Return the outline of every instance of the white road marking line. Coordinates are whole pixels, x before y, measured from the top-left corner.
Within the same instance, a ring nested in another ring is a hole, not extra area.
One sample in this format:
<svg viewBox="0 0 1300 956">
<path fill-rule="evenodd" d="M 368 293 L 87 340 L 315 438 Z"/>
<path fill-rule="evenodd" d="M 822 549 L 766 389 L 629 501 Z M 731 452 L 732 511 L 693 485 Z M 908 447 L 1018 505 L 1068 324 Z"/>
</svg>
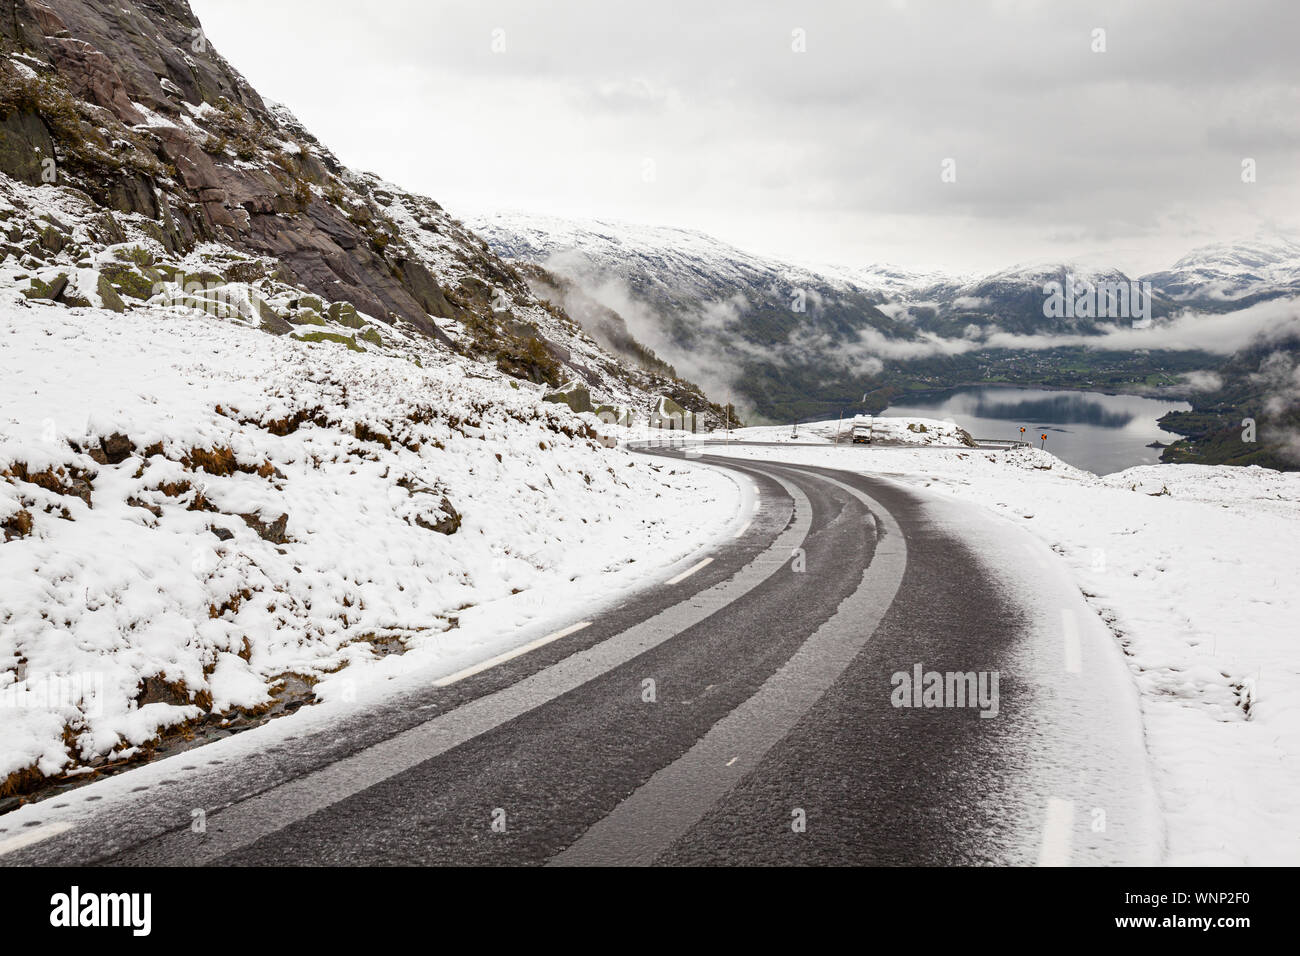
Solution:
<svg viewBox="0 0 1300 956">
<path fill-rule="evenodd" d="M 756 514 L 760 510 L 761 502 L 756 499 L 753 504 L 753 510 Z"/>
<path fill-rule="evenodd" d="M 0 842 L 0 856 L 7 854 L 53 837 L 73 829 L 73 824 L 65 822 L 48 824 L 43 826 L 32 828 L 25 832 Z"/>
<path fill-rule="evenodd" d="M 735 538 L 739 538 L 743 536 L 749 529 L 753 523 L 751 518 L 751 520 L 747 521 L 743 527 L 734 535 Z"/>
<path fill-rule="evenodd" d="M 466 702 L 423 723 L 301 777 L 294 778 L 210 815 L 206 840 L 195 842 L 189 828 L 173 830 L 124 852 L 117 862 L 132 866 L 174 864 L 179 858 L 195 866 L 230 854 L 338 802 L 404 772 L 537 709 L 660 645 L 744 597 L 772 576 L 750 563 L 728 578 L 579 653 L 572 654 L 510 686 Z M 773 553 L 785 552 L 810 535 L 810 503 L 799 487 L 774 473 L 770 475 L 790 495 L 793 521 L 768 548 Z"/>
<path fill-rule="evenodd" d="M 665 582 L 668 585 L 674 585 L 679 583 L 708 565 L 714 560 L 710 557 L 703 560 L 689 569 Z"/>
<path fill-rule="evenodd" d="M 1081 646 L 1077 620 L 1074 613 L 1071 609 L 1062 609 L 1062 615 L 1065 667 L 1067 672 L 1077 674 L 1081 672 Z"/>
<path fill-rule="evenodd" d="M 591 621 L 574 624 L 569 627 L 531 642 L 462 670 L 433 681 L 435 687 L 444 687 L 499 665 L 559 639 L 570 635 L 590 626 Z"/>
<path fill-rule="evenodd" d="M 755 694 L 712 727 L 688 752 L 658 772 L 565 850 L 547 863 L 552 866 L 587 865 L 646 865 L 691 828 L 776 746 L 836 681 L 875 632 L 901 586 L 907 561 L 907 544 L 894 518 L 880 503 L 853 487 L 818 474 L 818 479 L 846 490 L 878 516 L 886 532 L 857 590 L 838 607 L 830 621 L 823 624 Z M 740 775 L 716 773 L 717 766 L 738 757 L 728 769 L 740 766 Z M 796 510 L 809 508 L 806 497 L 796 503 Z"/>
<path fill-rule="evenodd" d="M 1070 865 L 1074 806 L 1072 802 L 1055 798 L 1049 798 L 1038 865 L 1043 866 L 1066 866 Z"/>
<path fill-rule="evenodd" d="M 736 763 L 739 758 L 737 755 L 727 762 L 725 766 L 729 767 Z"/>
</svg>

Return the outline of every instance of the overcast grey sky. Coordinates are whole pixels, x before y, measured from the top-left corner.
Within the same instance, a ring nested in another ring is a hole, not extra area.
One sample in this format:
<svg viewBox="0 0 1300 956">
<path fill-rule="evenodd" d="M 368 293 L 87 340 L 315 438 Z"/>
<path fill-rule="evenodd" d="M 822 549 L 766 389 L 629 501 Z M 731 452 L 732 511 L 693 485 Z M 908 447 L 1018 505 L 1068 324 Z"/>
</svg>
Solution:
<svg viewBox="0 0 1300 956">
<path fill-rule="evenodd" d="M 1092 256 L 1137 273 L 1164 266 L 1195 245 L 1300 226 L 1300 2 L 1285 0 L 1071 2 L 1067 0 L 844 0 L 840 2 L 662 0 L 652 3 L 407 0 L 191 0 L 213 43 L 265 96 L 287 104 L 344 162 L 432 196 L 460 217 L 505 209 L 698 228 L 752 251 L 804 261 L 984 270 L 1042 258 Z M 1256 182 L 1241 181 L 1245 158 L 1256 163 Z M 941 181 L 944 160 L 955 162 L 956 182 Z M 1094 52 L 1102 29 L 1106 52 Z"/>
</svg>

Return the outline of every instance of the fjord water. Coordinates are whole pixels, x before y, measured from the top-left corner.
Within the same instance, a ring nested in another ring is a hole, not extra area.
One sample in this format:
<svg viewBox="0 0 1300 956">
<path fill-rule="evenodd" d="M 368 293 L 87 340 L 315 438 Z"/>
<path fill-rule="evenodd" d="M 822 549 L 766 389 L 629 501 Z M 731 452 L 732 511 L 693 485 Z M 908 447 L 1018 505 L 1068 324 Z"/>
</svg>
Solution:
<svg viewBox="0 0 1300 956">
<path fill-rule="evenodd" d="M 1102 475 L 1138 465 L 1158 463 L 1161 449 L 1145 447 L 1153 442 L 1171 443 L 1181 437 L 1161 429 L 1156 420 L 1168 411 L 1190 409 L 1186 402 L 1145 398 L 1137 396 L 999 386 L 975 386 L 937 392 L 912 395 L 904 403 L 890 406 L 882 415 L 906 415 L 954 421 L 974 437 L 986 439 L 1032 439 L 1034 446 L 1041 444 L 1040 436 L 1047 434 L 1046 449 L 1072 465 Z M 1027 429 L 1023 437 L 1019 430 L 1022 425 Z"/>
</svg>

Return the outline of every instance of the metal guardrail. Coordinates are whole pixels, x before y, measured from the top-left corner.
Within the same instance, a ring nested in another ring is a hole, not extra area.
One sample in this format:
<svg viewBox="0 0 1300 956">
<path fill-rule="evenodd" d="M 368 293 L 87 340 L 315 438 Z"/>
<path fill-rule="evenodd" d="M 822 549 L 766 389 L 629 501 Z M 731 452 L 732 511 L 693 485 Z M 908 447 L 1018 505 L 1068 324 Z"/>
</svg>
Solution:
<svg viewBox="0 0 1300 956">
<path fill-rule="evenodd" d="M 1031 447 L 1031 443 L 1027 441 L 1002 439 L 991 439 L 973 438 L 977 446 L 983 448 L 1002 448 L 1011 449 L 1025 447 Z"/>
</svg>

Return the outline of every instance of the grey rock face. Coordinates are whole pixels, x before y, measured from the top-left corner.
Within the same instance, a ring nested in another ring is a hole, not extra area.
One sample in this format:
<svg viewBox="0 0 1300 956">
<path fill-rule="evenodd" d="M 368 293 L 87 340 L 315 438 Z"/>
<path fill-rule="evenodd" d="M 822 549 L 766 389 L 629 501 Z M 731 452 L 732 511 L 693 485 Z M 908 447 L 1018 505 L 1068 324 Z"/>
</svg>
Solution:
<svg viewBox="0 0 1300 956">
<path fill-rule="evenodd" d="M 383 223 L 382 206 L 355 183 L 346 203 L 340 198 L 343 167 L 301 129 L 290 129 L 211 46 L 187 3 L 177 0 L 105 4 L 74 0 L 10 0 L 11 14 L 0 18 L 2 44 L 41 64 L 60 92 L 78 102 L 82 115 L 93 111 L 106 140 L 145 120 L 135 102 L 175 121 L 190 114 L 184 104 L 216 106 L 218 119 L 197 118 L 207 135 L 196 135 L 188 125 L 152 126 L 142 136 L 162 174 L 152 175 L 135 168 L 70 169 L 61 161 L 60 173 L 113 209 L 158 220 L 160 240 L 173 252 L 183 252 L 196 241 L 212 238 L 283 262 L 285 277 L 331 300 L 345 300 L 377 318 L 402 317 L 426 334 L 450 344 L 433 319 L 459 316 L 431 271 L 402 241 L 378 245 L 379 228 L 367 232 L 364 225 Z M 76 143 L 59 141 L 44 120 L 44 107 L 24 103 L 0 121 L 0 171 L 31 184 L 41 183 L 42 158 L 75 151 Z M 29 85 L 0 57 L 0 80 Z M 280 154 L 280 143 L 299 141 L 305 147 L 296 155 Z"/>
</svg>

